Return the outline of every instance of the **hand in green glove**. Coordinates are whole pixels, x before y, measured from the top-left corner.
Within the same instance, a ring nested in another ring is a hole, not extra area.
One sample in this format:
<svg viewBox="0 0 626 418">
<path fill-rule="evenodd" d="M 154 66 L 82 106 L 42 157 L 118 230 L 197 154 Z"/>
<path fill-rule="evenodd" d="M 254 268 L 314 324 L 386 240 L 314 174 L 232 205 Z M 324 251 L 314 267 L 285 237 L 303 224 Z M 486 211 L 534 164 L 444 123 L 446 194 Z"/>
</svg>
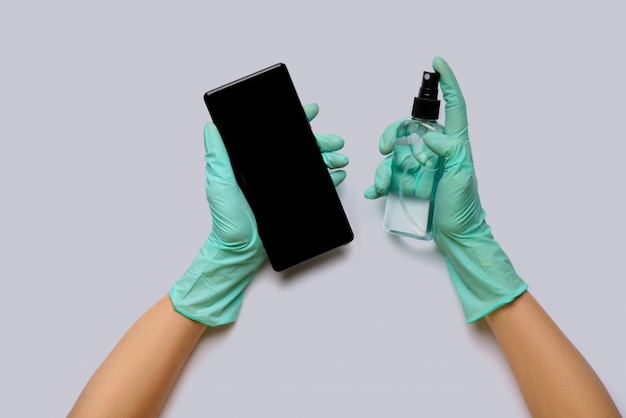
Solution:
<svg viewBox="0 0 626 418">
<path fill-rule="evenodd" d="M 213 226 L 211 233 L 189 268 L 170 290 L 169 294 L 175 310 L 187 317 L 210 326 L 215 326 L 232 322 L 237 318 L 241 305 L 244 290 L 267 257 L 258 234 L 255 218 L 235 179 L 228 155 L 216 126 L 212 122 L 205 125 L 204 138 L 206 153 L 206 192 L 211 214 Z M 315 135 L 327 167 L 331 169 L 345 167 L 349 161 L 346 156 L 337 152 L 344 144 L 343 139 L 336 135 Z M 305 112 L 310 122 L 318 113 L 320 108 L 315 104 L 304 105 Z M 345 179 L 346 174 L 344 170 L 336 170 L 330 173 L 336 187 Z"/>
<path fill-rule="evenodd" d="M 390 192 L 401 189 L 404 195 L 413 195 L 422 199 L 429 199 L 436 173 L 432 170 L 424 170 L 422 165 L 418 161 L 410 148 L 395 150 L 401 154 L 389 155 L 394 149 L 396 137 L 403 134 L 398 132 L 398 128 L 407 118 L 403 118 L 389 125 L 382 134 L 379 143 L 379 152 L 388 157 L 379 165 L 376 171 L 374 184 L 367 188 L 364 195 L 369 199 L 375 199 L 386 195 Z"/>
<path fill-rule="evenodd" d="M 465 101 L 455 76 L 445 60 L 437 56 L 433 61 L 433 67 L 440 75 L 440 85 L 445 103 L 445 133 L 429 132 L 424 137 L 424 143 L 444 160 L 444 171 L 436 192 L 433 220 L 433 239 L 445 257 L 450 275 L 460 300 L 468 323 L 475 321 L 513 300 L 527 289 L 527 285 L 516 273 L 509 259 L 494 238 L 485 219 L 486 214 L 480 202 L 469 139 Z M 377 169 L 374 184 L 366 190 L 365 197 L 372 199 L 385 195 L 389 189 L 393 174 L 388 163 L 384 162 Z M 393 142 L 389 147 L 390 137 L 395 131 L 396 122 L 388 127 L 381 138 L 380 151 L 388 153 L 393 149 Z"/>
</svg>

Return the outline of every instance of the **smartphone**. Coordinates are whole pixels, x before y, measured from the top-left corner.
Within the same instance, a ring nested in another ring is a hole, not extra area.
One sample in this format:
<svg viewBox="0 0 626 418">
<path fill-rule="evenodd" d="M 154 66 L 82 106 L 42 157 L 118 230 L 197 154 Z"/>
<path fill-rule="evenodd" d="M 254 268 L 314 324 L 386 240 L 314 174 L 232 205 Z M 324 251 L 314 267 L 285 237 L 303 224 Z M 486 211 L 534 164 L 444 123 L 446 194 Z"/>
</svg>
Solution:
<svg viewBox="0 0 626 418">
<path fill-rule="evenodd" d="M 351 242 L 353 238 L 353 233 L 287 68 L 285 64 L 280 63 L 204 93 L 204 100 L 213 122 L 217 126 L 227 150 L 236 179 L 256 219 L 258 231 L 274 271 L 281 271 Z"/>
</svg>

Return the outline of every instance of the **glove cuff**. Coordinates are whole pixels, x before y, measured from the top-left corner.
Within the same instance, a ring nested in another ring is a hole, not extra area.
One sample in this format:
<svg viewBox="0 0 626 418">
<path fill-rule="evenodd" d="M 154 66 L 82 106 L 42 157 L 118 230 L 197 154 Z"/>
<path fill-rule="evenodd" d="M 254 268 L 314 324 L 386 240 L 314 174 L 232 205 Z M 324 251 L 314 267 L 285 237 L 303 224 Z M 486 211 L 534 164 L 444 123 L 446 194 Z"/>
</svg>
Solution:
<svg viewBox="0 0 626 418">
<path fill-rule="evenodd" d="M 241 307 L 244 290 L 265 260 L 265 252 L 259 240 L 254 240 L 246 246 L 237 248 L 219 247 L 214 238 L 210 236 L 182 277 L 176 281 L 170 290 L 169 295 L 175 310 L 188 318 L 209 326 L 217 326 L 236 321 Z"/>
<path fill-rule="evenodd" d="M 478 234 L 473 234 L 471 238 L 455 237 L 446 237 L 445 253 L 448 270 L 462 305 L 467 324 L 473 322 L 501 307 L 511 302 L 526 290 L 528 286 L 517 274 L 509 258 L 492 236 L 490 228 L 487 224 L 483 223 Z"/>
</svg>

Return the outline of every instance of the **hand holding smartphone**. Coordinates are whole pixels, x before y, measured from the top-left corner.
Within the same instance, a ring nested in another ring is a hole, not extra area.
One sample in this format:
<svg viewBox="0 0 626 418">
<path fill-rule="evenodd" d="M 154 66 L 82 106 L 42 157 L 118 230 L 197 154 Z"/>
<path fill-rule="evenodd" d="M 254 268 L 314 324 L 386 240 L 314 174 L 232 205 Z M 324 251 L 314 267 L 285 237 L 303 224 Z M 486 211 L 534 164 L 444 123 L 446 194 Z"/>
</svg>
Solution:
<svg viewBox="0 0 626 418">
<path fill-rule="evenodd" d="M 281 271 L 353 241 L 353 233 L 334 186 L 286 66 L 282 63 L 270 67 L 210 91 L 204 95 L 205 103 L 226 147 L 236 179 L 254 214 L 260 236 L 273 269 Z"/>
</svg>

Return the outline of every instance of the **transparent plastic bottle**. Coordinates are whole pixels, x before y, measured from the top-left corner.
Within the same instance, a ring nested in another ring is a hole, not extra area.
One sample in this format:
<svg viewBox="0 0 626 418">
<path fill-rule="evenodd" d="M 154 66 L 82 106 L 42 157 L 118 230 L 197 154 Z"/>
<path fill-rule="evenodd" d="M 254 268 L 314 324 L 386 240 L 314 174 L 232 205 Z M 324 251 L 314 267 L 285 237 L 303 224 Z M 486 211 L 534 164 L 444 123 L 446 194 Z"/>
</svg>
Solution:
<svg viewBox="0 0 626 418">
<path fill-rule="evenodd" d="M 396 132 L 396 140 L 392 157 L 392 181 L 387 199 L 383 223 L 383 228 L 392 234 L 424 240 L 432 240 L 432 221 L 436 188 L 443 171 L 443 161 L 424 144 L 423 137 L 429 131 L 443 132 L 443 127 L 437 122 L 440 102 L 437 98 L 439 77 L 438 73 L 424 72 L 419 94 L 414 101 L 412 116 L 400 123 Z"/>
</svg>

